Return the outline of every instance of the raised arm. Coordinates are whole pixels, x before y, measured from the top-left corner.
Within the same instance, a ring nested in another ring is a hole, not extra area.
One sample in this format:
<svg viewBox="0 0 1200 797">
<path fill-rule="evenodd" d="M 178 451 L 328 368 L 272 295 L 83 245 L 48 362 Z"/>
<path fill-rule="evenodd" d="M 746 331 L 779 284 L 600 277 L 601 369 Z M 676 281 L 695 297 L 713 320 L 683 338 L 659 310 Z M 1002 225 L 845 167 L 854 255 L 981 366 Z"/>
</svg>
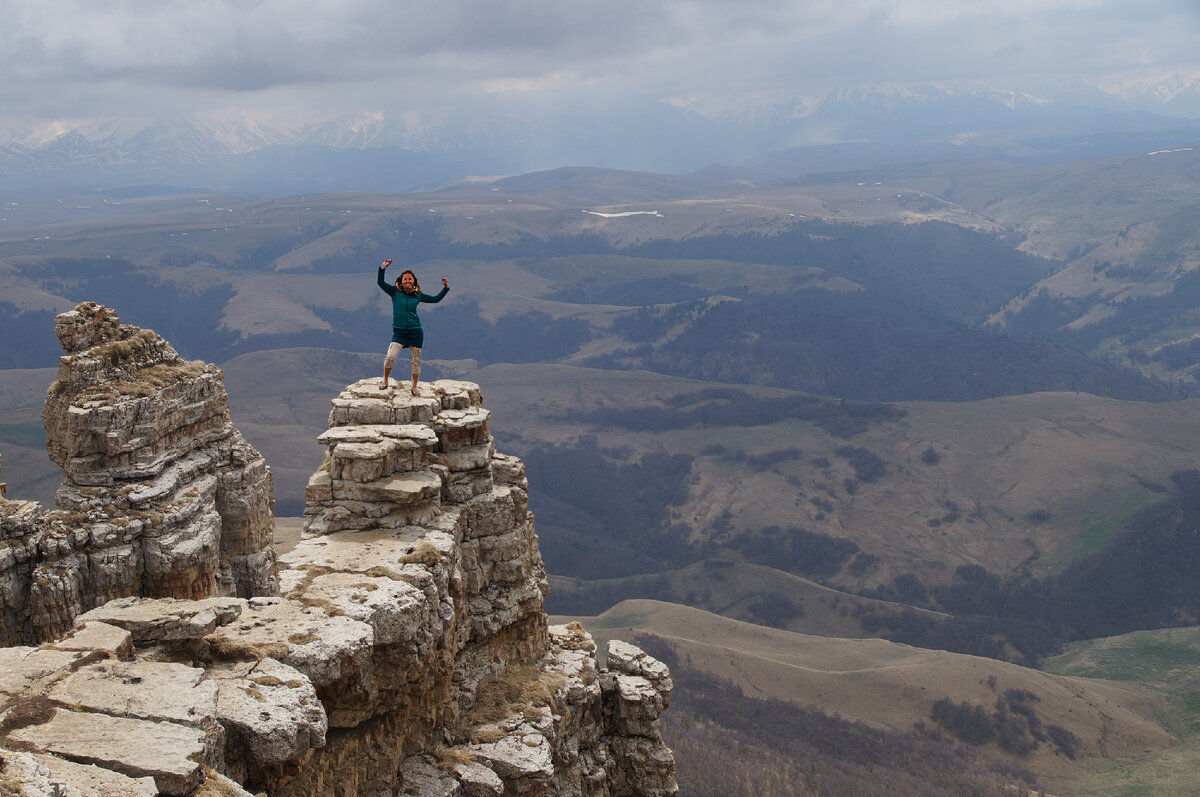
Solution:
<svg viewBox="0 0 1200 797">
<path fill-rule="evenodd" d="M 394 286 L 387 284 L 385 277 L 386 268 L 393 262 L 389 259 L 383 262 L 378 270 L 377 284 L 382 290 L 390 296 L 394 296 L 397 292 Z"/>
<path fill-rule="evenodd" d="M 449 291 L 447 278 L 442 278 L 443 289 L 439 293 L 433 296 L 422 293 L 420 299 L 421 302 L 434 303 L 440 302 Z"/>
</svg>

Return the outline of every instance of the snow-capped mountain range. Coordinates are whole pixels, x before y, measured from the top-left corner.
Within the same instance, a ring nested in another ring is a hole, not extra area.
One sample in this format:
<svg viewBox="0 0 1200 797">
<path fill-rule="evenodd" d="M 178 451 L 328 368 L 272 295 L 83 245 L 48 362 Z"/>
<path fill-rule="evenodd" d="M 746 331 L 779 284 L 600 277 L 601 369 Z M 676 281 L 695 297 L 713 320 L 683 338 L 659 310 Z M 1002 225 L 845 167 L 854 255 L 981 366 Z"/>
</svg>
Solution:
<svg viewBox="0 0 1200 797">
<path fill-rule="evenodd" d="M 853 142 L 898 146 L 969 140 L 1005 141 L 1021 136 L 1088 135 L 1200 129 L 1200 69 L 1095 82 L 1073 92 L 1074 103 L 1034 93 L 970 84 L 879 85 L 831 91 L 815 96 L 762 99 L 722 107 L 678 102 L 637 102 L 601 112 L 580 107 L 414 112 L 365 111 L 336 118 L 288 117 L 239 111 L 170 120 L 143 118 L 34 120 L 0 126 L 0 176 L 9 188 L 97 184 L 116 186 L 160 184 L 246 192 L 282 192 L 339 190 L 411 190 L 476 175 L 512 174 L 572 165 L 683 173 L 718 163 L 727 165 L 761 163 L 771 153 L 798 147 Z"/>
</svg>

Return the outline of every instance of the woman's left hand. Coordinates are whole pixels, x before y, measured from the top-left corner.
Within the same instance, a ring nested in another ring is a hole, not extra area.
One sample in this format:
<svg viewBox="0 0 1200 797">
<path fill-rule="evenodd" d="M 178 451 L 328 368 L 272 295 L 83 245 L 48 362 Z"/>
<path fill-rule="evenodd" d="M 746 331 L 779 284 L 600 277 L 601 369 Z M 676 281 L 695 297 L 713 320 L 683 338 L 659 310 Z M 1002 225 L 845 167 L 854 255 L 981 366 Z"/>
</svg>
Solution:
<svg viewBox="0 0 1200 797">
<path fill-rule="evenodd" d="M 443 277 L 442 280 L 443 287 L 448 288 L 448 283 L 447 279 Z"/>
</svg>

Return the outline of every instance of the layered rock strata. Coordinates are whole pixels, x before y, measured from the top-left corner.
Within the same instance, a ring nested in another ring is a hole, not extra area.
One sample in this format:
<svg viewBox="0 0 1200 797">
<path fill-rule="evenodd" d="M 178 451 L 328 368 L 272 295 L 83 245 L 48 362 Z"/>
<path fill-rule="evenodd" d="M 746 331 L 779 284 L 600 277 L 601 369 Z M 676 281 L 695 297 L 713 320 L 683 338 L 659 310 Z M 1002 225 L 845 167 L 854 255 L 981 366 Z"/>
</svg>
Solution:
<svg viewBox="0 0 1200 797">
<path fill-rule="evenodd" d="M 289 600 L 367 624 L 373 633 L 373 652 L 347 663 L 337 683 L 316 684 L 330 724 L 326 745 L 301 773 L 275 785 L 282 793 L 315 794 L 332 787 L 344 760 L 361 779 L 355 792 L 424 795 L 599 795 L 674 794 L 674 762 L 658 734 L 657 718 L 668 702 L 671 685 L 667 669 L 631 646 L 614 646 L 607 671 L 599 668 L 591 638 L 579 627 L 548 627 L 542 604 L 547 587 L 532 516 L 527 507 L 528 484 L 521 460 L 496 452 L 478 385 L 446 380 L 426 385 L 418 398 L 398 389 L 382 390 L 373 378 L 352 385 L 333 401 L 329 429 L 317 439 L 326 449 L 324 463 L 306 488 L 305 538 L 282 559 L 281 585 Z"/>
<path fill-rule="evenodd" d="M 67 473 L 55 514 L 11 500 L 2 504 L 6 535 L 20 526 L 38 538 L 36 568 L 56 555 L 62 571 L 46 584 L 70 584 L 85 614 L 56 610 L 70 631 L 44 644 L 0 649 L 0 794 L 337 795 L 343 797 L 675 794 L 674 761 L 656 725 L 670 698 L 671 680 L 665 667 L 633 646 L 613 642 L 604 668 L 581 626 L 549 626 L 542 608 L 546 585 L 521 461 L 495 452 L 479 387 L 462 381 L 425 384 L 419 398 L 365 379 L 334 398 L 329 430 L 319 438 L 327 457 L 308 485 L 305 538 L 280 560 L 278 595 L 240 595 L 243 572 L 259 587 L 276 583 L 212 538 L 203 496 L 212 495 L 222 533 L 227 513 L 244 520 L 238 539 L 254 538 L 260 504 L 246 494 L 259 472 L 252 457 L 217 431 L 196 392 L 170 381 L 187 427 L 163 419 L 159 405 L 125 407 L 126 399 L 83 392 L 81 386 L 111 383 L 77 378 L 94 366 L 79 360 L 47 401 L 52 453 Z M 160 544 L 164 560 L 144 582 L 156 587 L 117 598 L 109 586 L 121 581 L 107 563 L 137 557 L 127 552 L 93 564 L 88 547 L 102 525 L 119 544 L 137 520 L 142 533 L 186 518 L 194 537 L 161 532 L 179 545 Z M 89 307 L 65 326 L 67 351 L 104 363 L 92 349 L 129 339 Z M 158 349 L 171 369 L 185 369 L 217 396 L 220 378 L 212 367 L 179 363 Z M 239 468 L 207 470 L 214 449 Z M 83 516 L 76 527 L 62 520 L 73 506 Z M 50 598 L 70 591 L 42 584 L 30 576 Z"/>
<path fill-rule="evenodd" d="M 273 541 L 273 485 L 265 460 L 231 425 L 222 374 L 214 366 L 184 360 L 156 333 L 120 323 L 115 312 L 90 302 L 56 317 L 55 328 L 66 354 L 60 358 L 57 380 L 51 385 L 43 413 L 50 458 L 65 469 L 52 512 L 32 503 L 4 501 L 0 513 L 0 644 L 34 643 L 66 634 L 79 614 L 115 598 L 131 596 L 207 597 L 217 595 L 263 596 L 277 591 Z"/>
</svg>

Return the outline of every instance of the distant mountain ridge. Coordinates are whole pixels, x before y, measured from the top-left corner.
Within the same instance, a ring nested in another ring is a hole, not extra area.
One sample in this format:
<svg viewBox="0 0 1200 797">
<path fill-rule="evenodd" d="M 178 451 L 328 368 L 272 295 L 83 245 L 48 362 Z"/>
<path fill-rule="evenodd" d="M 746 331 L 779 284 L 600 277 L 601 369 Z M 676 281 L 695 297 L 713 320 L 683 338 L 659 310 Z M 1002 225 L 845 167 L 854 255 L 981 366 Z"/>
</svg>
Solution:
<svg viewBox="0 0 1200 797">
<path fill-rule="evenodd" d="M 272 117 L 247 113 L 199 115 L 182 119 L 122 118 L 28 120 L 0 129 L 0 177 L 10 189 L 98 184 L 108 188 L 155 183 L 243 193 L 298 193 L 340 191 L 413 191 L 460 181 L 472 176 L 517 174 L 569 165 L 684 174 L 717 163 L 729 165 L 762 163 L 771 153 L 803 147 L 851 142 L 897 148 L 934 143 L 988 145 L 993 156 L 1019 155 L 1015 140 L 1050 134 L 1088 135 L 1158 131 L 1200 124 L 1200 120 L 1155 112 L 1200 111 L 1200 72 L 1181 71 L 1160 77 L 1158 84 L 1114 84 L 1109 95 L 1097 88 L 1083 100 L 1053 100 L 1040 95 L 973 84 L 897 84 L 837 90 L 813 96 L 766 100 L 739 108 L 695 108 L 662 101 L 635 101 L 598 110 L 567 106 L 553 110 L 480 108 L 469 112 L 391 113 L 372 109 L 330 118 Z M 1149 96 L 1161 98 L 1158 107 L 1137 99 Z M 1120 107 L 1113 100 L 1119 90 L 1128 98 Z"/>
</svg>

